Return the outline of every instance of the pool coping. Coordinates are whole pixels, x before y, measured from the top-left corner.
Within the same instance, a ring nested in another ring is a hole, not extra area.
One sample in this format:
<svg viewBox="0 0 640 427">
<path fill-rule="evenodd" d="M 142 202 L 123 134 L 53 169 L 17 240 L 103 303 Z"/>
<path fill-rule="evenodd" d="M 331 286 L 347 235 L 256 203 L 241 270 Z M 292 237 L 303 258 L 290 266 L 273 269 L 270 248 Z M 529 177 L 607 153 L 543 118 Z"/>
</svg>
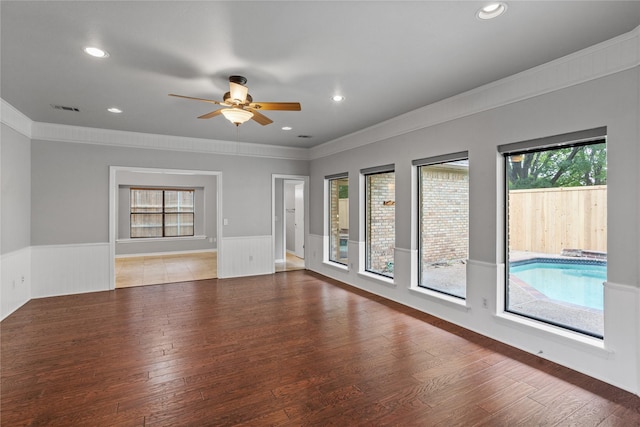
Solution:
<svg viewBox="0 0 640 427">
<path fill-rule="evenodd" d="M 553 264 L 564 264 L 587 265 L 607 266 L 607 261 L 602 259 L 586 258 L 564 257 L 533 257 L 509 262 L 509 267 L 513 267 L 531 264 L 537 262 Z"/>
</svg>

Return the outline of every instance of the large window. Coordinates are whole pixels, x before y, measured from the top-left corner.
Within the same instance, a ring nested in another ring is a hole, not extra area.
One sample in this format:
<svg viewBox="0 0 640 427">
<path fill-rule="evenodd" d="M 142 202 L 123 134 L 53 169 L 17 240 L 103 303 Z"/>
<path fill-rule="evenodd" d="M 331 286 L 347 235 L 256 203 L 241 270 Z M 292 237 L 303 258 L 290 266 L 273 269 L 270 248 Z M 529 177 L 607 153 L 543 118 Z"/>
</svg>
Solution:
<svg viewBox="0 0 640 427">
<path fill-rule="evenodd" d="M 507 271 L 505 307 L 507 311 L 596 337 L 603 337 L 603 284 L 606 280 L 607 250 L 607 158 L 604 128 L 601 128 L 546 140 L 542 140 L 504 146 L 507 218 Z"/>
<path fill-rule="evenodd" d="M 160 189 L 132 189 L 130 191 L 130 238 L 145 238 L 194 236 L 194 190 Z"/>
<path fill-rule="evenodd" d="M 392 278 L 394 274 L 395 223 L 395 174 L 392 165 L 363 171 L 365 179 L 365 240 L 366 244 L 365 259 L 365 270 L 377 274 Z"/>
<path fill-rule="evenodd" d="M 329 250 L 328 259 L 333 262 L 347 265 L 348 261 L 349 216 L 349 183 L 348 176 L 344 175 L 327 177 L 328 185 L 328 193 L 329 201 L 328 205 L 329 213 Z"/>
<path fill-rule="evenodd" d="M 460 298 L 466 298 L 466 265 L 468 257 L 469 203 L 469 167 L 468 156 L 465 152 L 434 158 L 417 160 L 413 162 L 418 172 L 419 263 L 418 286 Z"/>
</svg>

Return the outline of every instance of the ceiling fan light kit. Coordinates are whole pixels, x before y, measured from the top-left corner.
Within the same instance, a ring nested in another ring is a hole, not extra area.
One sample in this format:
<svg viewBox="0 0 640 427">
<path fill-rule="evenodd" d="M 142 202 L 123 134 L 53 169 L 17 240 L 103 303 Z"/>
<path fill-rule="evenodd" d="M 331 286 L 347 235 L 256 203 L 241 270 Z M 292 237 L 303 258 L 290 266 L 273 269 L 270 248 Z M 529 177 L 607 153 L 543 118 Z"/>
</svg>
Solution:
<svg viewBox="0 0 640 427">
<path fill-rule="evenodd" d="M 231 122 L 237 126 L 247 121 L 252 118 L 254 114 L 252 112 L 236 107 L 232 108 L 222 109 L 222 114 Z"/>
<path fill-rule="evenodd" d="M 260 110 L 300 111 L 301 107 L 300 103 L 294 102 L 254 102 L 245 85 L 247 81 L 246 77 L 233 75 L 229 77 L 230 91 L 224 94 L 223 101 L 219 101 L 173 94 L 168 95 L 177 97 L 220 105 L 227 108 L 216 110 L 198 117 L 201 119 L 208 119 L 221 114 L 231 122 L 237 126 L 251 119 L 264 126 L 274 122 L 256 110 Z"/>
</svg>

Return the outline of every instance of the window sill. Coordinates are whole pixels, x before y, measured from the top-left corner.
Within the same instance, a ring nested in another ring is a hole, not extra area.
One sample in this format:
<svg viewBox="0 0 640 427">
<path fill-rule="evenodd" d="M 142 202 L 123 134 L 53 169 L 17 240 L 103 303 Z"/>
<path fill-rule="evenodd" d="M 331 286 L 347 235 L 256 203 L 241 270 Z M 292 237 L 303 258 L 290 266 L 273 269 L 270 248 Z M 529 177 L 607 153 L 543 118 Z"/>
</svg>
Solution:
<svg viewBox="0 0 640 427">
<path fill-rule="evenodd" d="M 169 237 L 145 238 L 133 238 L 117 239 L 116 243 L 120 244 L 121 243 L 126 244 L 130 243 L 149 242 L 156 242 L 179 241 L 177 240 L 184 241 L 204 240 L 208 237 L 205 235 L 198 235 L 196 236 Z"/>
<path fill-rule="evenodd" d="M 393 278 L 389 278 L 384 276 L 364 271 L 358 272 L 358 274 L 361 277 L 372 280 L 384 285 L 394 288 L 396 287 L 396 285 Z"/>
<path fill-rule="evenodd" d="M 337 270 L 347 272 L 349 271 L 349 267 L 347 265 L 330 261 L 323 261 L 323 265 L 330 267 Z"/>
<path fill-rule="evenodd" d="M 454 297 L 442 293 L 419 287 L 409 287 L 410 292 L 422 297 L 444 303 L 454 308 L 467 312 L 472 308 L 467 305 L 467 300 Z"/>
<path fill-rule="evenodd" d="M 536 332 L 537 334 L 546 338 L 551 338 L 555 341 L 564 344 L 568 344 L 579 349 L 604 358 L 609 360 L 614 354 L 614 352 L 605 348 L 603 339 L 592 337 L 558 327 L 522 317 L 517 315 L 505 312 L 502 312 L 495 315 L 496 319 L 502 323 L 507 324 L 511 327 L 515 325 L 523 330 Z M 544 358 L 542 348 L 537 354 Z"/>
</svg>

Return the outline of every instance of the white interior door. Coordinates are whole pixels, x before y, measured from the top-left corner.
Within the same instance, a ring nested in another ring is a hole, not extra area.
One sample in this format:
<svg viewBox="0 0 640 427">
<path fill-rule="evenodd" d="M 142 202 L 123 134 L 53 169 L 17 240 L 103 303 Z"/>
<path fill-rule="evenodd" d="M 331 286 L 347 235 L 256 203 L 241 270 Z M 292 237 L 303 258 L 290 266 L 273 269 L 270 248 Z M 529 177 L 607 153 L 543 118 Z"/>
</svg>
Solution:
<svg viewBox="0 0 640 427">
<path fill-rule="evenodd" d="M 295 255 L 300 258 L 304 258 L 305 255 L 304 250 L 304 232 L 305 228 L 304 223 L 304 182 L 299 184 L 295 185 Z"/>
</svg>

